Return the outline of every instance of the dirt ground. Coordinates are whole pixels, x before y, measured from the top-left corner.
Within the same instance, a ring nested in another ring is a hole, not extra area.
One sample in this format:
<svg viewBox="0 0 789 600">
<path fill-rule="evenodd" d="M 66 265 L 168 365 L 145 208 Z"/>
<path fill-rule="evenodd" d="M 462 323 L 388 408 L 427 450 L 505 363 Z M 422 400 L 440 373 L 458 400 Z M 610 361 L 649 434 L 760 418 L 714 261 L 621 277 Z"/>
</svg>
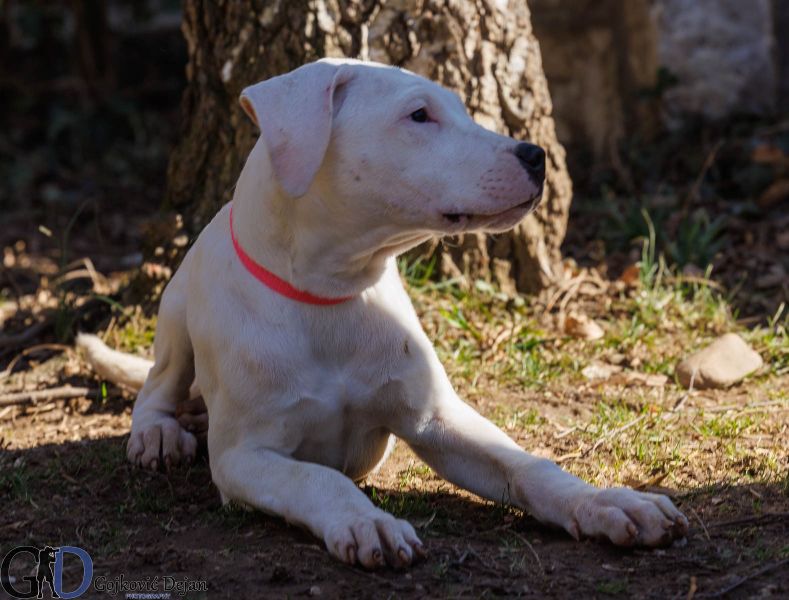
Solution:
<svg viewBox="0 0 789 600">
<path fill-rule="evenodd" d="M 191 598 L 280 598 L 306 596 L 384 598 L 410 597 L 423 598 L 529 597 L 714 598 L 786 597 L 789 592 L 789 497 L 786 479 L 772 483 L 736 483 L 715 478 L 716 462 L 726 459 L 723 447 L 706 455 L 709 472 L 697 474 L 697 484 L 709 477 L 708 483 L 667 489 L 693 524 L 686 542 L 661 550 L 622 550 L 591 540 L 576 542 L 561 532 L 547 528 L 514 510 L 480 501 L 439 480 L 401 444 L 381 472 L 365 483 L 364 489 L 379 505 L 414 522 L 430 556 L 407 571 L 381 570 L 374 573 L 344 566 L 330 558 L 316 539 L 276 518 L 222 507 L 205 459 L 188 469 L 178 469 L 169 475 L 142 471 L 126 464 L 123 450 L 130 422 L 130 397 L 113 391 L 104 399 L 78 399 L 0 411 L 0 431 L 6 439 L 0 461 L 3 510 L 0 514 L 2 553 L 18 545 L 73 545 L 87 549 L 94 561 L 94 575 L 135 579 L 168 575 L 207 582 L 207 592 L 186 594 Z M 562 437 L 553 424 L 589 406 L 577 406 L 569 391 L 542 427 L 510 428 L 510 433 L 523 444 L 555 457 L 577 448 L 572 434 Z M 785 469 L 786 441 L 759 438 L 751 453 L 782 451 Z M 748 394 L 734 391 L 714 395 L 715 406 L 748 404 Z M 547 412 L 534 392 L 516 404 L 520 409 Z M 82 573 L 66 564 L 66 590 L 76 586 Z M 512 407 L 512 396 L 491 397 L 480 408 L 484 411 L 499 400 Z M 694 477 L 693 466 L 673 475 L 680 481 Z M 106 597 L 106 593 L 92 590 L 85 597 Z M 785 419 L 778 435 L 787 436 Z"/>
<path fill-rule="evenodd" d="M 205 582 L 206 590 L 186 593 L 189 598 L 280 598 L 306 596 L 378 598 L 577 597 L 662 598 L 780 598 L 789 596 L 789 348 L 785 310 L 774 311 L 781 288 L 760 299 L 772 308 L 757 320 L 738 321 L 718 283 L 699 276 L 687 281 L 675 272 L 644 270 L 631 281 L 605 279 L 594 270 L 572 267 L 568 286 L 533 299 L 509 297 L 485 284 L 433 283 L 419 265 L 402 266 L 418 312 L 460 394 L 524 446 L 599 485 L 629 485 L 670 494 L 692 523 L 687 541 L 661 550 L 622 550 L 591 540 L 577 542 L 506 506 L 483 502 L 440 480 L 403 446 L 363 488 L 379 506 L 413 522 L 430 556 L 409 570 L 368 572 L 338 564 L 314 538 L 274 517 L 222 508 L 205 460 L 167 475 L 134 469 L 123 460 L 133 396 L 93 377 L 71 347 L 75 330 L 99 332 L 114 347 L 147 355 L 151 349 L 156 301 L 135 291 L 141 280 L 156 291 L 168 276 L 167 269 L 153 263 L 140 264 L 142 241 L 157 220 L 155 189 L 146 204 L 129 191 L 125 205 L 99 199 L 75 220 L 73 203 L 46 211 L 5 213 L 0 238 L 3 253 L 0 293 L 0 555 L 19 545 L 72 545 L 86 549 L 94 559 L 94 577 L 133 580 L 170 576 L 179 581 Z M 763 356 L 766 366 L 740 384 L 726 391 L 685 391 L 673 381 L 676 361 L 726 331 L 738 331 Z M 582 311 L 604 327 L 605 337 L 594 342 L 563 335 L 558 321 L 572 310 Z M 87 390 L 74 398 L 12 403 L 13 395 L 66 386 Z M 82 576 L 78 563 L 66 561 L 65 587 L 72 590 Z M 596 379 L 583 374 L 593 365 L 610 367 L 614 374 Z M 20 563 L 12 577 L 27 576 L 32 565 Z M 107 592 L 91 589 L 84 597 L 107 597 Z M 778 218 L 766 216 L 764 227 L 773 228 Z"/>
</svg>

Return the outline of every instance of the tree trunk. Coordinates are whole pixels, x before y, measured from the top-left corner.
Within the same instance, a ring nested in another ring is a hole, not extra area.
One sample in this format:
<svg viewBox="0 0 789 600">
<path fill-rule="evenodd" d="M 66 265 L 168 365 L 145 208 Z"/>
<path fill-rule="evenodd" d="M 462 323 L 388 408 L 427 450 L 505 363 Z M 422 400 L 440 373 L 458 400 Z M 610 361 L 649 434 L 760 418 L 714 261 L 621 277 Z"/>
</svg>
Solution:
<svg viewBox="0 0 789 600">
<path fill-rule="evenodd" d="M 357 57 L 405 67 L 460 93 L 473 117 L 483 125 L 518 139 L 527 139 L 545 147 L 548 162 L 545 192 L 541 208 L 522 222 L 512 233 L 491 237 L 467 235 L 456 243 L 430 246 L 426 251 L 440 253 L 442 270 L 497 280 L 504 287 L 535 293 L 556 278 L 572 189 L 562 148 L 556 138 L 551 105 L 539 49 L 531 27 L 530 14 L 524 0 L 389 0 L 295 0 L 233 1 L 185 0 L 183 29 L 188 45 L 187 89 L 183 101 L 184 126 L 180 143 L 173 153 L 169 168 L 168 205 L 184 214 L 187 230 L 195 234 L 232 195 L 233 186 L 256 133 L 237 105 L 238 94 L 244 86 L 290 70 L 323 56 Z"/>
</svg>

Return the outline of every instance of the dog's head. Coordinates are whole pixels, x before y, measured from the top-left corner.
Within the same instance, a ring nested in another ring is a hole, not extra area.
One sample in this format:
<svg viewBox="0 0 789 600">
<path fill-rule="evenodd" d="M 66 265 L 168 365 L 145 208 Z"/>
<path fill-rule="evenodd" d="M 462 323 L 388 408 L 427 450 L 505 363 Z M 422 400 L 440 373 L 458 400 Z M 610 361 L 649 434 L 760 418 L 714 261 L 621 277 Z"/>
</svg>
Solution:
<svg viewBox="0 0 789 600">
<path fill-rule="evenodd" d="M 316 195 L 322 202 L 341 203 L 336 213 L 365 227 L 396 227 L 399 231 L 444 234 L 475 230 L 502 231 L 512 227 L 540 203 L 545 173 L 545 154 L 542 148 L 491 132 L 473 122 L 457 95 L 409 71 L 372 63 L 343 60 L 323 60 L 246 88 L 239 99 L 245 111 L 261 130 L 261 143 L 265 144 L 274 174 L 284 194 L 292 198 Z"/>
</svg>

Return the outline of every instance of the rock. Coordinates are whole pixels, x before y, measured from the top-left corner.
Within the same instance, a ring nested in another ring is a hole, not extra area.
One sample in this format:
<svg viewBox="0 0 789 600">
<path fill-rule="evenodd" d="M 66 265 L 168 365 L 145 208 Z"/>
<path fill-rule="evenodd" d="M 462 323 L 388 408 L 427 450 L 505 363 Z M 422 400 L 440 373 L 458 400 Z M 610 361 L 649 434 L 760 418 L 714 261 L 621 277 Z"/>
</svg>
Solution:
<svg viewBox="0 0 789 600">
<path fill-rule="evenodd" d="M 653 14 L 658 30 L 658 53 L 661 64 L 677 79 L 676 84 L 666 89 L 662 99 L 669 119 L 685 114 L 695 114 L 714 120 L 736 112 L 755 114 L 768 114 L 775 108 L 776 94 L 776 67 L 773 55 L 773 26 L 770 0 L 657 0 L 653 5 Z"/>
<path fill-rule="evenodd" d="M 645 373 L 633 371 L 628 371 L 616 375 L 611 379 L 612 383 L 620 383 L 627 386 L 634 386 L 661 387 L 665 386 L 668 381 L 667 375 L 652 373 Z"/>
<path fill-rule="evenodd" d="M 607 380 L 613 375 L 622 371 L 623 369 L 621 366 L 608 364 L 592 363 L 584 368 L 581 372 L 584 378 L 591 381 L 598 380 Z"/>
<path fill-rule="evenodd" d="M 661 387 L 667 383 L 668 379 L 665 375 L 659 374 L 651 374 L 634 371 L 625 371 L 623 367 L 615 364 L 606 364 L 597 362 L 593 362 L 584 368 L 581 373 L 585 379 L 598 383 L 606 383 L 611 385 L 634 386 Z"/>
<path fill-rule="evenodd" d="M 577 313 L 571 313 L 565 318 L 564 327 L 564 332 L 569 335 L 579 338 L 589 340 L 595 340 L 604 337 L 604 332 L 600 326 L 586 315 Z"/>
<path fill-rule="evenodd" d="M 725 388 L 740 381 L 747 375 L 759 369 L 763 364 L 762 358 L 737 334 L 730 333 L 724 335 L 705 348 L 683 360 L 676 366 L 676 373 L 682 386 L 689 388 L 693 379 L 693 389 L 716 388 Z"/>
</svg>

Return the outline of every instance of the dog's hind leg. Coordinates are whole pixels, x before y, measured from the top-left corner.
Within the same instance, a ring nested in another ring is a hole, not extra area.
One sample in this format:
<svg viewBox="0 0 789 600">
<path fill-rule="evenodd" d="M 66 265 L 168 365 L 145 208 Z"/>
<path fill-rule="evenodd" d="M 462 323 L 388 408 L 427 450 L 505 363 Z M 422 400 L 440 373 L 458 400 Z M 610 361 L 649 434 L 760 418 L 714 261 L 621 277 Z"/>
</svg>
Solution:
<svg viewBox="0 0 789 600">
<path fill-rule="evenodd" d="M 194 360 L 193 351 L 186 324 L 186 309 L 187 295 L 185 270 L 182 265 L 166 288 L 160 304 L 154 345 L 155 361 L 138 396 L 133 410 L 131 434 L 127 447 L 127 455 L 130 461 L 138 465 L 154 469 L 162 466 L 167 468 L 182 461 L 190 462 L 194 457 L 197 449 L 197 441 L 194 435 L 181 427 L 175 416 L 177 402 L 188 400 L 190 393 L 190 386 L 194 380 Z"/>
</svg>

